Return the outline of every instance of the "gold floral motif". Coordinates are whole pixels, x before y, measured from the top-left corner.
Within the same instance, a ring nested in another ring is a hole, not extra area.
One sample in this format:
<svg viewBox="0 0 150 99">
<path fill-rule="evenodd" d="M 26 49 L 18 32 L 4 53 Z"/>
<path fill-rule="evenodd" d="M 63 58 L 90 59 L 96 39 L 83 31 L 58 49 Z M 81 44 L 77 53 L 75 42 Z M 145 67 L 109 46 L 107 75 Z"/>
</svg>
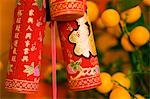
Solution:
<svg viewBox="0 0 150 99">
<path fill-rule="evenodd" d="M 28 74 L 26 75 L 29 76 L 33 74 L 34 72 L 34 66 L 33 65 L 29 66 L 30 65 L 24 65 L 25 69 L 23 72 Z"/>
<path fill-rule="evenodd" d="M 89 21 L 86 14 L 85 13 L 84 17 L 80 18 L 76 20 L 78 24 L 79 25 L 78 30 L 74 30 L 69 37 L 69 41 L 73 43 L 75 43 L 74 53 L 79 56 L 82 55 L 83 55 L 83 56 L 88 58 L 90 55 L 90 51 L 92 55 L 95 56 L 96 54 L 96 50 L 94 40 L 93 34 L 90 22 Z"/>
</svg>

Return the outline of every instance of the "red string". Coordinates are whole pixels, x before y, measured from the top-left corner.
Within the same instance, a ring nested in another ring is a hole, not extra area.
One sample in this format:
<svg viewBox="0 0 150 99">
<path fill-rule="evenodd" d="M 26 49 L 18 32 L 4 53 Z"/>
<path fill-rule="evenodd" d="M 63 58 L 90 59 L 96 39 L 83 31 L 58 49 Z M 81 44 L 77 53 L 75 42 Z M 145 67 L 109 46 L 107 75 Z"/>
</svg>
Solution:
<svg viewBox="0 0 150 99">
<path fill-rule="evenodd" d="M 53 99 L 57 99 L 57 87 L 56 74 L 56 43 L 55 30 L 55 22 L 53 21 L 52 20 L 50 24 L 51 32 L 51 39 L 52 53 L 52 83 L 53 95 Z"/>
</svg>

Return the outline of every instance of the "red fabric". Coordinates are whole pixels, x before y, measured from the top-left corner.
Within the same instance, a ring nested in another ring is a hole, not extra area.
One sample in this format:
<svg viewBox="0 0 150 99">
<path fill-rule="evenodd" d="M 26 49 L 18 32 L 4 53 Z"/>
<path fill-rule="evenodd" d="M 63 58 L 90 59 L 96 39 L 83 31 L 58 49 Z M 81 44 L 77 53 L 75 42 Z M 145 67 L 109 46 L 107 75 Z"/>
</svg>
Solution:
<svg viewBox="0 0 150 99">
<path fill-rule="evenodd" d="M 37 91 L 40 78 L 40 66 L 41 62 L 42 44 L 44 35 L 45 23 L 45 9 L 44 7 L 40 8 L 37 5 L 36 0 L 18 0 L 18 2 L 14 12 L 14 21 L 12 33 L 12 43 L 11 45 L 9 57 L 10 63 L 8 67 L 7 77 L 6 79 L 5 86 L 8 90 L 23 93 L 28 93 L 32 92 Z"/>
<path fill-rule="evenodd" d="M 99 67 L 98 60 L 96 55 L 96 51 L 94 43 L 93 33 L 92 32 L 91 25 L 85 13 L 84 17 L 78 19 L 73 21 L 59 22 L 58 23 L 58 28 L 60 36 L 61 43 L 64 57 L 64 60 L 66 65 L 68 82 L 70 89 L 75 90 L 85 90 L 89 89 L 94 88 L 100 85 L 101 83 L 99 75 Z"/>
</svg>

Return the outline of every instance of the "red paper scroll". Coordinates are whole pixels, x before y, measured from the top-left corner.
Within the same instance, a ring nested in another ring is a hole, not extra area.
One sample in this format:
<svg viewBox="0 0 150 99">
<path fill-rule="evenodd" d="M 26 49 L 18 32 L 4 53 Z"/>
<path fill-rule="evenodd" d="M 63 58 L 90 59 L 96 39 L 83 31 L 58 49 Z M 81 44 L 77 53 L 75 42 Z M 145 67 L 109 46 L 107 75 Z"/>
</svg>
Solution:
<svg viewBox="0 0 150 99">
<path fill-rule="evenodd" d="M 62 22 L 58 22 L 58 28 L 62 45 L 63 52 L 67 70 L 67 76 L 70 89 L 75 90 L 85 90 L 89 89 L 94 88 L 100 85 L 101 83 L 99 75 L 99 67 L 97 55 L 94 41 L 93 34 L 92 30 L 91 25 L 85 13 L 84 17 L 78 19 L 73 21 Z"/>
<path fill-rule="evenodd" d="M 45 8 L 43 7 L 40 8 L 37 3 L 36 0 L 18 0 L 17 5 L 15 9 L 14 16 L 14 21 L 12 33 L 12 42 L 10 52 L 10 63 L 8 67 L 7 77 L 6 80 L 5 85 L 6 89 L 10 90 L 11 91 L 23 93 L 28 93 L 32 92 L 37 91 L 40 78 L 40 63 L 41 57 L 42 43 L 44 35 L 45 23 Z"/>
<path fill-rule="evenodd" d="M 63 21 L 74 20 L 83 16 L 85 12 L 86 4 L 86 0 L 50 0 L 50 8 L 51 16 L 52 20 Z"/>
</svg>

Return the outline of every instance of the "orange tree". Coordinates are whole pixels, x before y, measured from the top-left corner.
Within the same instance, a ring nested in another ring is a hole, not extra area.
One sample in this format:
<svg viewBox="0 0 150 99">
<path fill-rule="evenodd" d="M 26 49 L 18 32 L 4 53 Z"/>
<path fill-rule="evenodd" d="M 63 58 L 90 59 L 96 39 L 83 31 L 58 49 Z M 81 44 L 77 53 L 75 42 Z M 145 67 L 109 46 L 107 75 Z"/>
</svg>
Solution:
<svg viewBox="0 0 150 99">
<path fill-rule="evenodd" d="M 129 89 L 125 88 L 130 94 L 131 96 L 135 98 L 135 95 L 133 94 L 139 93 L 143 95 L 144 95 L 145 98 L 150 98 L 149 94 L 149 90 L 150 86 L 148 84 L 148 77 L 150 77 L 150 53 L 149 55 L 150 49 L 150 36 L 149 31 L 150 27 L 148 22 L 145 22 L 146 19 L 143 18 L 146 18 L 142 12 L 141 11 L 141 10 L 149 8 L 148 6 L 144 6 L 143 8 L 142 2 L 144 1 L 140 0 L 118 0 L 117 4 L 115 1 L 117 1 L 115 0 L 114 1 L 110 1 L 108 4 L 108 9 L 115 9 L 120 14 L 121 18 L 121 20 L 118 25 L 119 25 L 121 31 L 121 35 L 118 39 L 120 43 L 115 47 L 114 47 L 109 50 L 125 50 L 128 54 L 131 65 L 132 65 L 130 70 L 128 70 L 127 75 L 130 78 L 131 86 Z M 112 74 L 119 71 L 122 71 L 121 65 L 125 64 L 122 60 L 118 58 L 118 60 L 114 61 L 109 64 L 107 64 L 108 66 L 103 62 L 103 58 L 105 57 L 105 53 L 101 53 L 101 52 L 98 48 L 98 55 L 102 58 L 100 59 L 99 60 L 100 64 L 102 64 L 101 69 L 103 71 L 108 72 Z M 108 18 L 108 23 L 104 22 L 104 25 L 108 27 L 109 28 L 110 26 L 106 24 L 112 23 L 110 22 Z M 123 87 L 119 81 L 120 79 L 116 82 Z M 123 21 L 123 26 L 121 22 L 121 21 Z M 103 17 L 102 15 L 102 19 L 103 21 Z"/>
</svg>

